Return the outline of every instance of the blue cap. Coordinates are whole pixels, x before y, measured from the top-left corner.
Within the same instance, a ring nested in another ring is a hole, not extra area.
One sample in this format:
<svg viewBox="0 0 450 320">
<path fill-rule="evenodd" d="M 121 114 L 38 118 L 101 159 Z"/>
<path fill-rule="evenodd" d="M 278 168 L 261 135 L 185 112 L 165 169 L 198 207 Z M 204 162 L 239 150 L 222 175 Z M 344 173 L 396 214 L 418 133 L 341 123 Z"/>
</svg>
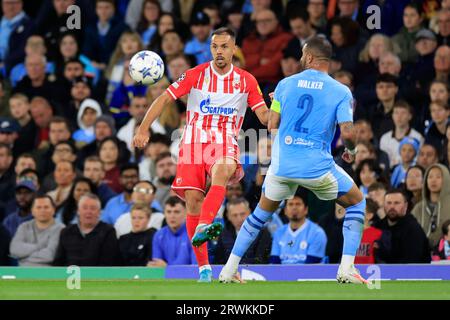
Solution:
<svg viewBox="0 0 450 320">
<path fill-rule="evenodd" d="M 209 16 L 202 11 L 197 11 L 199 12 L 194 13 L 191 19 L 190 24 L 191 25 L 208 25 L 210 24 L 210 20 Z"/>
<path fill-rule="evenodd" d="M 26 188 L 33 192 L 36 192 L 37 190 L 37 188 L 35 184 L 32 180 L 24 179 L 22 180 L 16 184 L 15 190 L 17 190 L 21 188 Z"/>
<path fill-rule="evenodd" d="M 0 117 L 0 132 L 3 133 L 10 133 L 19 132 L 21 128 L 19 124 L 16 120 L 12 118 Z"/>
<path fill-rule="evenodd" d="M 402 139 L 399 145 L 399 152 L 400 152 L 402 147 L 404 144 L 408 144 L 412 145 L 415 151 L 416 155 L 417 155 L 418 152 L 420 147 L 420 142 L 415 138 L 409 137 L 407 136 Z"/>
</svg>

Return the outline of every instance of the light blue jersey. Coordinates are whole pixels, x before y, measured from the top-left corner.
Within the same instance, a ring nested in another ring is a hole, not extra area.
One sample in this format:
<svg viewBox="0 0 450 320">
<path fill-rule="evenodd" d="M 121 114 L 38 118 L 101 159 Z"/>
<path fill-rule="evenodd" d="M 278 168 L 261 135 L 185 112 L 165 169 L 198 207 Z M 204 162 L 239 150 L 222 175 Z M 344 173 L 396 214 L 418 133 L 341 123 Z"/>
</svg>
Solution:
<svg viewBox="0 0 450 320">
<path fill-rule="evenodd" d="M 315 70 L 309 69 L 303 72 L 291 76 L 280 81 L 275 90 L 271 110 L 280 113 L 281 117 L 279 130 L 272 149 L 272 159 L 269 174 L 281 177 L 310 179 L 317 178 L 330 171 L 334 164 L 333 158 L 331 154 L 331 143 L 335 133 L 336 125 L 343 122 L 353 121 L 352 96 L 351 92 L 348 88 L 332 78 L 328 74 Z"/>
<path fill-rule="evenodd" d="M 307 256 L 311 257 L 323 259 L 325 255 L 327 240 L 326 234 L 322 228 L 308 219 L 305 222 L 298 230 L 294 231 L 290 228 L 290 224 L 285 225 L 277 230 L 274 235 L 272 246 L 271 256 L 279 257 L 282 264 L 301 264 L 307 262 Z"/>
</svg>

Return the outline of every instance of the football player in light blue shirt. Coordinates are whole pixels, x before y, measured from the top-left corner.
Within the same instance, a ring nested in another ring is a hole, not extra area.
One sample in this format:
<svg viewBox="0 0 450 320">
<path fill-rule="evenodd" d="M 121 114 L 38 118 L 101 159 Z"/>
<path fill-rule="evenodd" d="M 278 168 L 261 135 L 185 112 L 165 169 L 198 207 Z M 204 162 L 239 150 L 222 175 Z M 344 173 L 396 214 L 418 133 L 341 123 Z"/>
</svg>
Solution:
<svg viewBox="0 0 450 320">
<path fill-rule="evenodd" d="M 327 240 L 326 234 L 320 226 L 306 218 L 308 213 L 307 196 L 306 192 L 301 192 L 296 194 L 293 198 L 286 201 L 285 214 L 289 218 L 289 223 L 283 226 L 276 231 L 272 242 L 272 247 L 270 261 L 271 263 L 292 264 L 298 264 L 321 263 L 325 255 Z"/>
<path fill-rule="evenodd" d="M 361 192 L 352 179 L 344 170 L 335 164 L 331 152 L 331 144 L 337 125 L 340 125 L 341 135 L 346 148 L 342 158 L 349 163 L 353 162 L 357 151 L 355 145 L 355 134 L 353 126 L 353 100 L 349 89 L 332 78 L 328 74 L 332 52 L 331 44 L 324 37 L 316 36 L 306 42 L 302 49 L 303 53 L 300 63 L 304 71 L 284 79 L 276 87 L 272 103 L 268 127 L 270 131 L 277 131 L 272 149 L 272 160 L 263 185 L 263 193 L 256 209 L 247 219 L 240 231 L 231 254 L 219 277 L 222 282 L 239 281 L 237 270 L 241 258 L 261 228 L 284 199 L 291 199 L 299 186 L 309 189 L 321 200 L 337 200 L 346 210 L 343 228 L 344 244 L 343 253 L 337 276 L 338 282 L 367 283 L 354 266 L 354 259 L 361 240 L 364 222 L 365 200 Z"/>
</svg>

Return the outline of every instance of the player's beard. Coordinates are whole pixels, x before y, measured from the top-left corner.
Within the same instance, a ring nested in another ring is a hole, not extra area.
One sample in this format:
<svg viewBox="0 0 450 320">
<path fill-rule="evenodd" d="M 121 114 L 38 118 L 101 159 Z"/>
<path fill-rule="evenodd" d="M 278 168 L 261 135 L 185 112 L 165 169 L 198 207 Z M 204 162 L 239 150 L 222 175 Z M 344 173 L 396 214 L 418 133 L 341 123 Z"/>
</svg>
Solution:
<svg viewBox="0 0 450 320">
<path fill-rule="evenodd" d="M 175 176 L 171 176 L 166 178 L 162 177 L 157 180 L 164 185 L 171 185 L 175 179 Z"/>
<path fill-rule="evenodd" d="M 228 64 L 224 57 L 221 58 L 223 59 L 218 59 L 217 57 L 214 61 L 217 68 L 222 69 L 226 68 Z"/>
</svg>

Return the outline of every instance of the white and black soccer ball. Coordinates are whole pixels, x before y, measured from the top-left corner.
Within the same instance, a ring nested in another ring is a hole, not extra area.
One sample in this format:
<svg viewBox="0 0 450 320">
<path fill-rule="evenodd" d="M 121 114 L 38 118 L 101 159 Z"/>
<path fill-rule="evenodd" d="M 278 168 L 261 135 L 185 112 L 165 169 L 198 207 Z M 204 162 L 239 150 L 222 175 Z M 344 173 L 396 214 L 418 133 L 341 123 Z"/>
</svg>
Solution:
<svg viewBox="0 0 450 320">
<path fill-rule="evenodd" d="M 163 77 L 164 73 L 164 63 L 159 55 L 152 51 L 145 50 L 139 52 L 134 55 L 130 61 L 129 67 L 129 71 L 131 78 L 140 84 L 151 85 L 159 81 Z"/>
</svg>

